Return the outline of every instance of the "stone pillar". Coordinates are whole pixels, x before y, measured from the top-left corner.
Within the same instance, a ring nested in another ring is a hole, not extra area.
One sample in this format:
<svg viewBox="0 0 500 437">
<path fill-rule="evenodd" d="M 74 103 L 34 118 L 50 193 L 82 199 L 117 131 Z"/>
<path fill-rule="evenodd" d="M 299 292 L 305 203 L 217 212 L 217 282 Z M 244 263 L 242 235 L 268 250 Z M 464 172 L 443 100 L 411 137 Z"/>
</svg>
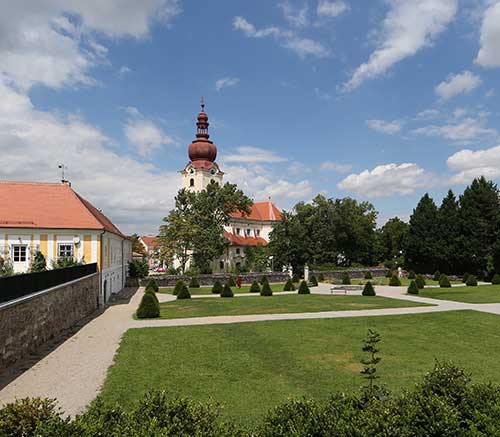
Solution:
<svg viewBox="0 0 500 437">
<path fill-rule="evenodd" d="M 309 280 L 309 268 L 307 264 L 304 267 L 304 279 L 307 283 Z"/>
</svg>

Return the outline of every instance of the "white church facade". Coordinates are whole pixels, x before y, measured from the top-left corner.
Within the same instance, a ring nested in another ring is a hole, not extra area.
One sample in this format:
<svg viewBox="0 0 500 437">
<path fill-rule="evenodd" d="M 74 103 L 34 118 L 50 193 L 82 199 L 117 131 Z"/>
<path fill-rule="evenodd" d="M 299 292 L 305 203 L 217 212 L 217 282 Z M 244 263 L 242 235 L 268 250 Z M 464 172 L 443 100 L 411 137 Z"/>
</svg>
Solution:
<svg viewBox="0 0 500 437">
<path fill-rule="evenodd" d="M 240 213 L 233 214 L 230 223 L 224 228 L 224 234 L 229 243 L 227 251 L 220 259 L 216 261 L 214 267 L 214 271 L 229 271 L 244 264 L 244 247 L 249 246 L 268 245 L 270 234 L 275 223 L 281 221 L 281 212 L 270 199 L 262 202 L 256 202 L 252 205 L 250 214 L 244 216 Z M 207 115 L 204 108 L 204 103 L 202 100 L 201 111 L 198 116 L 196 138 L 188 147 L 189 161 L 181 173 L 183 188 L 197 192 L 206 189 L 209 183 L 214 181 L 222 185 L 224 174 L 217 163 L 217 147 L 209 138 L 208 128 L 209 124 Z"/>
</svg>

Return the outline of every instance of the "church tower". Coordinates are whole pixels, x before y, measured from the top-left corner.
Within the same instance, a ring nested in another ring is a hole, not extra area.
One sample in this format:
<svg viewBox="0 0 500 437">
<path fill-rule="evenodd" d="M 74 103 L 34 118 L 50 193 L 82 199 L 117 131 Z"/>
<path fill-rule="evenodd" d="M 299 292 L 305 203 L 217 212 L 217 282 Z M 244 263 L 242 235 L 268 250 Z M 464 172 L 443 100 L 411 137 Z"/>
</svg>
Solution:
<svg viewBox="0 0 500 437">
<path fill-rule="evenodd" d="M 182 187 L 186 189 L 198 192 L 206 188 L 208 184 L 212 181 L 222 184 L 223 173 L 215 161 L 217 156 L 217 148 L 215 144 L 209 140 L 208 128 L 209 126 L 208 117 L 205 111 L 205 105 L 203 97 L 201 103 L 201 111 L 198 116 L 196 125 L 197 127 L 196 139 L 190 144 L 188 150 L 190 162 L 186 166 L 181 172 L 182 176 Z"/>
</svg>

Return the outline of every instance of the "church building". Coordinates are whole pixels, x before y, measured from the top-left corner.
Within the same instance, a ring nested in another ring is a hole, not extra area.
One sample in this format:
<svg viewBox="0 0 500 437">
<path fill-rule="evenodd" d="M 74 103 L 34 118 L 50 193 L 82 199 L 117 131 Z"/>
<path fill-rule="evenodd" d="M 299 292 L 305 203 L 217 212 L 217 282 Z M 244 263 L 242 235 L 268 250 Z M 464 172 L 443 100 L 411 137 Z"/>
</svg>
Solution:
<svg viewBox="0 0 500 437">
<path fill-rule="evenodd" d="M 270 199 L 266 201 L 257 202 L 253 203 L 250 215 L 243 215 L 239 213 L 234 213 L 230 222 L 225 228 L 224 234 L 230 244 L 227 251 L 214 267 L 219 271 L 229 271 L 234 268 L 244 265 L 244 248 L 248 246 L 267 245 L 274 224 L 281 220 L 281 212 Z M 196 138 L 189 146 L 188 151 L 190 160 L 186 166 L 181 172 L 182 176 L 182 187 L 195 192 L 203 190 L 212 181 L 222 184 L 224 174 L 216 161 L 217 155 L 217 146 L 209 139 L 208 126 L 209 128 L 208 116 L 205 111 L 205 105 L 202 99 L 201 110 L 198 116 Z"/>
</svg>

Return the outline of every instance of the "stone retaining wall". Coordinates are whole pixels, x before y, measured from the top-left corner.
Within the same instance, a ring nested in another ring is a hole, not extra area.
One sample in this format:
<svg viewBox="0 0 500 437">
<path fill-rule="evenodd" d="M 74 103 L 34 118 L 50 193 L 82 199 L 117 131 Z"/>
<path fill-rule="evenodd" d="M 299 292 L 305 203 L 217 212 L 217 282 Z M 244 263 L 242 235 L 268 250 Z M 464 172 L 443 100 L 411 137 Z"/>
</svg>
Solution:
<svg viewBox="0 0 500 437">
<path fill-rule="evenodd" d="M 5 303 L 0 305 L 0 373 L 13 364 L 19 359 L 33 352 L 41 345 L 58 334 L 72 327 L 78 322 L 91 314 L 98 308 L 99 292 L 99 275 L 96 273 L 85 277 Z"/>
<path fill-rule="evenodd" d="M 321 274 L 328 280 L 341 279 L 344 274 L 348 273 L 350 278 L 363 278 L 367 272 L 371 272 L 373 277 L 385 277 L 389 269 L 383 268 L 354 268 L 352 269 L 346 269 L 330 271 L 313 271 L 309 273 L 310 276 L 315 274 L 316 278 Z"/>
<path fill-rule="evenodd" d="M 270 282 L 285 282 L 289 277 L 287 273 L 276 272 L 272 273 L 268 273 L 249 273 L 237 275 L 233 274 L 223 274 L 201 275 L 196 276 L 201 286 L 202 285 L 212 285 L 217 279 L 223 283 L 224 283 L 231 277 L 235 278 L 240 275 L 244 284 L 250 284 L 255 280 L 260 280 L 265 274 Z M 150 279 L 154 279 L 160 287 L 174 286 L 179 279 L 187 283 L 191 280 L 191 276 L 181 275 L 153 275 L 140 280 L 140 286 L 146 286 Z"/>
</svg>

